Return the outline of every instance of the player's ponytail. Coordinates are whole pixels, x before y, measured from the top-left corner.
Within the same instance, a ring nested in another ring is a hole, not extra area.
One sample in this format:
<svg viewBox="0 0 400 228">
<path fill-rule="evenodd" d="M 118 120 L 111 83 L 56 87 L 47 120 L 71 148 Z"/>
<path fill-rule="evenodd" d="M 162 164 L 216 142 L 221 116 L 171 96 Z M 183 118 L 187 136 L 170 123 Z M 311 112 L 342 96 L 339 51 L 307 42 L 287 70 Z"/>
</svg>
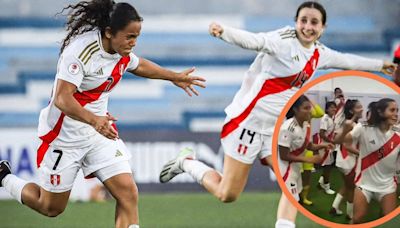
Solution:
<svg viewBox="0 0 400 228">
<path fill-rule="evenodd" d="M 394 102 L 396 101 L 390 98 L 384 98 L 374 103 L 374 105 L 371 105 L 370 113 L 370 117 L 367 121 L 368 124 L 372 126 L 378 126 L 387 119 L 383 117 L 383 114 L 388 106 L 390 102 Z"/>
<path fill-rule="evenodd" d="M 85 32 L 97 29 L 104 35 L 106 28 L 109 27 L 113 35 L 127 26 L 130 21 L 143 21 L 134 7 L 127 3 L 116 3 L 112 0 L 93 0 L 91 1 L 82 1 L 74 5 L 69 5 L 62 10 L 61 13 L 65 10 L 69 9 L 66 25 L 68 33 L 62 44 L 60 52 L 61 54 L 65 47 L 69 44 L 71 39 L 76 36 Z"/>
</svg>

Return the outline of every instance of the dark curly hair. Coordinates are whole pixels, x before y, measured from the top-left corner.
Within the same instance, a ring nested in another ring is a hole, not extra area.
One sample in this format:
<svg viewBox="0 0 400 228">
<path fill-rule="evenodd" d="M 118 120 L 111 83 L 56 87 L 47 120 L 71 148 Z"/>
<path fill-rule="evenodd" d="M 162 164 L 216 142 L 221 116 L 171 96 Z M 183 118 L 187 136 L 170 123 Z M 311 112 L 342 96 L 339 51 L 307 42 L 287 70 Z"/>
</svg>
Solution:
<svg viewBox="0 0 400 228">
<path fill-rule="evenodd" d="M 116 3 L 112 0 L 93 0 L 91 1 L 82 1 L 74 5 L 69 5 L 62 9 L 61 13 L 70 8 L 66 24 L 67 35 L 63 41 L 60 51 L 60 55 L 65 48 L 75 36 L 97 29 L 104 35 L 106 28 L 109 27 L 113 36 L 119 31 L 123 29 L 132 21 L 143 21 L 143 19 L 138 13 L 134 7 L 128 3 Z"/>
</svg>

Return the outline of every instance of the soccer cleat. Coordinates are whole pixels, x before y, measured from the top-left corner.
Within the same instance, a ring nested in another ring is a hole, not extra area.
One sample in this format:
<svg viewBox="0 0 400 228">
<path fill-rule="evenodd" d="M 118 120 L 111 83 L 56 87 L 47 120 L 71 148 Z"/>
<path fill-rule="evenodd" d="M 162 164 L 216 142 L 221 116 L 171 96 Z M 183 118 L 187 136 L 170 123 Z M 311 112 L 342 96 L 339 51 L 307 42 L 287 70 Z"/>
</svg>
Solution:
<svg viewBox="0 0 400 228">
<path fill-rule="evenodd" d="M 336 216 L 340 216 L 344 214 L 343 213 L 341 210 L 337 209 L 336 209 L 333 207 L 332 207 L 329 212 L 329 214 Z"/>
<path fill-rule="evenodd" d="M 195 152 L 190 148 L 183 148 L 180 152 L 176 158 L 170 161 L 166 164 L 164 165 L 160 174 L 159 179 L 161 183 L 165 183 L 169 181 L 179 174 L 180 174 L 184 172 L 182 166 L 184 160 L 187 159 L 195 159 Z"/>
<path fill-rule="evenodd" d="M 335 191 L 330 188 L 330 184 L 329 183 L 325 184 L 323 184 L 319 183 L 317 186 L 317 188 L 323 190 L 326 194 L 331 195 L 335 194 Z"/>
<path fill-rule="evenodd" d="M 3 187 L 2 182 L 2 181 L 6 175 L 11 174 L 11 168 L 9 162 L 5 160 L 1 161 L 0 162 L 0 187 Z"/>
<path fill-rule="evenodd" d="M 313 202 L 309 200 L 306 198 L 305 198 L 301 200 L 301 203 L 304 205 L 309 206 L 313 205 Z"/>
</svg>

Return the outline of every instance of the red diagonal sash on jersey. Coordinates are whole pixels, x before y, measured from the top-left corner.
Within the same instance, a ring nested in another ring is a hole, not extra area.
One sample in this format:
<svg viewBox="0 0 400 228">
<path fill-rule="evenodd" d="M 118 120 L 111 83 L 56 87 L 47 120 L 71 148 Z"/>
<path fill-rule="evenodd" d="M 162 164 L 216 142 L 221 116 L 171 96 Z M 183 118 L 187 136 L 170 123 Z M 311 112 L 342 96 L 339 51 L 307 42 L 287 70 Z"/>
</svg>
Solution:
<svg viewBox="0 0 400 228">
<path fill-rule="evenodd" d="M 323 164 L 327 158 L 331 150 L 332 149 L 326 148 L 324 151 L 324 155 L 323 155 L 321 164 Z M 332 140 L 334 136 L 334 131 L 333 131 L 326 137 L 331 140 Z"/>
<path fill-rule="evenodd" d="M 77 92 L 73 95 L 76 100 L 83 106 L 99 99 L 101 95 L 105 90 L 110 91 L 120 80 L 124 71 L 128 64 L 130 60 L 130 56 L 123 56 L 119 61 L 114 68 L 111 75 L 112 80 L 107 80 L 99 86 L 89 91 Z M 56 124 L 53 129 L 49 131 L 46 135 L 39 137 L 42 141 L 42 143 L 39 147 L 37 153 L 37 168 L 43 159 L 45 154 L 48 149 L 50 143 L 56 139 L 60 132 L 65 115 L 66 114 L 62 113 L 61 114 Z"/>
<path fill-rule="evenodd" d="M 301 147 L 295 150 L 290 152 L 290 154 L 292 154 L 296 156 L 298 156 L 305 151 L 305 150 L 307 146 L 310 142 L 310 135 L 311 131 L 309 125 L 307 128 L 306 135 L 305 139 Z M 289 162 L 288 167 L 283 177 L 283 179 L 285 182 L 288 177 L 290 169 L 290 166 L 292 162 Z"/>
<path fill-rule="evenodd" d="M 311 77 L 314 73 L 317 65 L 318 65 L 319 55 L 318 49 L 315 49 L 313 55 L 307 62 L 303 70 L 296 74 L 286 77 L 275 78 L 266 80 L 263 85 L 260 91 L 245 110 L 238 116 L 232 119 L 227 123 L 223 127 L 221 134 L 221 138 L 225 137 L 233 131 L 238 128 L 241 122 L 248 117 L 258 101 L 259 100 L 264 97 L 271 94 L 275 94 L 289 89 L 293 87 L 300 86 Z"/>
<path fill-rule="evenodd" d="M 400 136 L 396 133 L 393 134 L 393 135 L 382 147 L 366 156 L 361 160 L 361 168 L 360 172 L 357 177 L 356 176 L 355 183 L 356 183 L 360 180 L 362 172 L 376 163 L 387 156 L 392 152 L 393 152 L 396 147 L 400 144 Z"/>
</svg>

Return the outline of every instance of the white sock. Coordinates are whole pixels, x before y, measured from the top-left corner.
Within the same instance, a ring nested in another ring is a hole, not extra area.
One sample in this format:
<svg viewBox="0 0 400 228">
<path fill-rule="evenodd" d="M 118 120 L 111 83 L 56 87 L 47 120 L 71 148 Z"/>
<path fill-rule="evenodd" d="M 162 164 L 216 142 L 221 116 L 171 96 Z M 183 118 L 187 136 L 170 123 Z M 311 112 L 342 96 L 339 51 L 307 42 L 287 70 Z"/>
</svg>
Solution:
<svg viewBox="0 0 400 228">
<path fill-rule="evenodd" d="M 351 218 L 353 218 L 353 203 L 347 202 L 346 203 L 346 209 L 347 215 Z"/>
<path fill-rule="evenodd" d="M 202 178 L 203 180 L 204 174 L 208 171 L 213 170 L 213 169 L 201 162 L 197 160 L 184 159 L 182 166 L 183 170 L 189 174 L 200 184 L 202 184 Z"/>
<path fill-rule="evenodd" d="M 343 198 L 343 196 L 339 193 L 337 193 L 332 205 L 333 208 L 338 209 L 339 209 L 340 204 Z"/>
<path fill-rule="evenodd" d="M 139 225 L 133 224 L 131 225 L 129 225 L 128 228 L 139 228 Z"/>
<path fill-rule="evenodd" d="M 12 174 L 8 174 L 2 181 L 2 184 L 7 192 L 20 203 L 22 204 L 22 194 L 21 196 L 22 190 L 26 184 L 30 183 Z"/>
<path fill-rule="evenodd" d="M 320 176 L 318 183 L 319 182 L 322 186 L 324 184 L 324 180 L 323 176 Z"/>
<path fill-rule="evenodd" d="M 279 219 L 276 221 L 275 228 L 295 228 L 295 226 L 294 222 L 291 221 L 286 219 Z"/>
</svg>

